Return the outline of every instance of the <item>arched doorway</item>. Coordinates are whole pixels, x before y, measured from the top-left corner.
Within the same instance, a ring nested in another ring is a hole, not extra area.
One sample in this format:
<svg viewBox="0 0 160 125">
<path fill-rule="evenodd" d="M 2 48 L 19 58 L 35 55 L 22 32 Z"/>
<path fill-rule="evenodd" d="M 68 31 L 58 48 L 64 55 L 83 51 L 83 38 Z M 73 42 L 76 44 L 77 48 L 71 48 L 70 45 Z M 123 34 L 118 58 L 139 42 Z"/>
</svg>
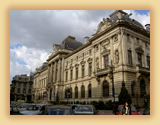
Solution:
<svg viewBox="0 0 160 125">
<path fill-rule="evenodd" d="M 103 83 L 102 87 L 103 89 L 103 97 L 108 97 L 109 95 L 109 85 L 108 81 L 105 80 Z"/>
<path fill-rule="evenodd" d="M 144 97 L 146 94 L 146 88 L 145 81 L 146 80 L 142 79 L 140 81 L 140 93 L 141 97 Z"/>
</svg>

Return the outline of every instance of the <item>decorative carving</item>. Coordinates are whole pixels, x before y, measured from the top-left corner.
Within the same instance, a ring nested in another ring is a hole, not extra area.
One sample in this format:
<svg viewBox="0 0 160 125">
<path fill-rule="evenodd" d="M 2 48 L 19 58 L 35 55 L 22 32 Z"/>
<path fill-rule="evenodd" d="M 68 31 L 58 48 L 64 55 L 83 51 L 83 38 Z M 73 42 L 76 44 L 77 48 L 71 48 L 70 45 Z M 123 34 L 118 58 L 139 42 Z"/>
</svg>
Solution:
<svg viewBox="0 0 160 125">
<path fill-rule="evenodd" d="M 81 65 L 85 64 L 85 61 L 81 61 Z"/>
<path fill-rule="evenodd" d="M 103 55 L 110 54 L 110 50 L 108 49 L 104 49 L 101 54 Z"/>
<path fill-rule="evenodd" d="M 114 35 L 113 39 L 115 43 L 116 42 L 118 41 L 118 34 Z"/>
<path fill-rule="evenodd" d="M 142 53 L 143 55 L 144 51 L 140 45 L 139 47 L 138 47 L 135 49 L 137 53 Z"/>
<path fill-rule="evenodd" d="M 115 52 L 115 63 L 118 64 L 119 62 L 119 51 L 117 49 Z"/>
<path fill-rule="evenodd" d="M 88 58 L 87 62 L 92 62 L 92 58 Z"/>
<path fill-rule="evenodd" d="M 96 68 L 98 71 L 99 67 L 99 58 L 97 56 L 96 61 Z"/>
<path fill-rule="evenodd" d="M 104 17 L 103 20 L 99 23 L 98 28 L 96 32 L 97 33 L 99 33 L 103 31 L 109 27 L 111 23 L 111 20 L 108 18 L 105 19 Z"/>
<path fill-rule="evenodd" d="M 75 67 L 78 67 L 79 65 L 80 64 L 75 64 Z"/>
</svg>

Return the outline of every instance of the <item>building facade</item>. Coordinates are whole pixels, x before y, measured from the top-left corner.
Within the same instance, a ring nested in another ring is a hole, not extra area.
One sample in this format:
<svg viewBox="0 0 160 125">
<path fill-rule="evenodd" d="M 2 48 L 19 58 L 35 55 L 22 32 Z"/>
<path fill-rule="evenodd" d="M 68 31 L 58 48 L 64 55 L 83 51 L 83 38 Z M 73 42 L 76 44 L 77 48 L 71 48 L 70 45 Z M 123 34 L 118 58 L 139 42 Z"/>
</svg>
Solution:
<svg viewBox="0 0 160 125">
<path fill-rule="evenodd" d="M 33 75 L 31 72 L 30 76 L 25 75 L 27 74 L 18 75 L 14 76 L 12 81 L 11 94 L 11 101 L 25 100 L 23 101 L 27 102 L 31 102 L 32 100 L 32 95 L 33 79 Z"/>
<path fill-rule="evenodd" d="M 36 69 L 36 72 L 34 74 L 34 79 L 32 93 L 32 98 L 33 102 L 38 103 L 46 103 L 48 101 L 47 96 L 47 86 L 46 88 L 48 81 L 48 76 L 47 78 L 48 72 L 48 63 L 46 62 L 44 62 L 42 66 Z"/>
<path fill-rule="evenodd" d="M 69 36 L 59 45 L 53 45 L 53 52 L 47 60 L 48 64 L 48 81 L 46 86 L 48 91 L 47 92 L 48 101 L 57 101 L 82 102 L 90 103 L 92 101 L 105 101 L 113 100 L 113 96 L 115 96 L 115 101 L 118 101 L 118 96 L 121 90 L 123 80 L 127 89 L 132 98 L 132 103 L 136 105 L 142 106 L 144 103 L 144 98 L 146 95 L 150 95 L 150 28 L 147 24 L 145 29 L 142 24 L 135 20 L 130 18 L 128 14 L 120 10 L 118 10 L 111 14 L 109 18 L 105 18 L 99 23 L 98 28 L 95 34 L 93 34 L 91 38 L 87 37 L 84 38 L 84 46 L 73 37 Z"/>
</svg>

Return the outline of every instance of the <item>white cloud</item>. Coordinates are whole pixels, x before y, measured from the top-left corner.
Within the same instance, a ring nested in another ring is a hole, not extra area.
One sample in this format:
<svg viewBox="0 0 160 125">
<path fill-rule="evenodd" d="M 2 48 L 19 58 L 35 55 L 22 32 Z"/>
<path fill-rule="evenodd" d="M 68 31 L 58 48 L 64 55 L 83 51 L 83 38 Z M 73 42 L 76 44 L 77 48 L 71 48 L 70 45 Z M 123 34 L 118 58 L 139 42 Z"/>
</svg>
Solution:
<svg viewBox="0 0 160 125">
<path fill-rule="evenodd" d="M 132 18 L 138 21 L 145 27 L 146 24 L 150 24 L 150 12 L 149 12 L 146 14 L 142 14 L 135 12 L 137 11 L 131 10 L 123 10 L 126 12 L 130 14 L 131 12 L 132 14 L 131 18 Z"/>
<path fill-rule="evenodd" d="M 41 50 L 33 48 L 28 48 L 25 46 L 21 46 L 19 47 L 10 49 L 10 54 L 11 52 L 10 59 L 10 73 L 11 71 L 10 76 L 11 80 L 14 75 L 27 74 L 31 72 L 31 71 L 35 71 L 36 68 L 42 65 L 42 64 L 48 57 L 49 53 L 47 51 L 43 50 Z M 21 63 L 22 62 L 24 63 Z"/>
</svg>

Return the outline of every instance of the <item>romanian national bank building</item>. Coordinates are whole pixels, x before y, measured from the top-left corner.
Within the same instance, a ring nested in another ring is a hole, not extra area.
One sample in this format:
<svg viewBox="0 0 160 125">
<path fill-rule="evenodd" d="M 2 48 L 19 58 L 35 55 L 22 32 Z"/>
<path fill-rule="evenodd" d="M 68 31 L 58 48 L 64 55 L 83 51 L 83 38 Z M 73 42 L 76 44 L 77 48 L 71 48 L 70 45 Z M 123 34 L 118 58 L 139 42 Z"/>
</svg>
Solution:
<svg viewBox="0 0 160 125">
<path fill-rule="evenodd" d="M 121 10 L 117 10 L 110 15 L 109 18 L 105 18 L 99 23 L 98 28 L 95 34 L 93 34 L 91 38 L 87 37 L 84 38 L 84 44 L 76 40 L 76 38 L 72 36 L 69 36 L 63 40 L 60 45 L 54 44 L 52 54 L 48 57 L 47 62 L 43 64 L 40 68 L 37 68 L 34 74 L 33 96 L 33 100 L 36 102 L 40 101 L 55 102 L 57 101 L 74 103 L 78 101 L 78 102 L 89 103 L 93 101 L 105 101 L 114 100 L 113 96 L 115 96 L 115 101 L 118 101 L 118 96 L 120 93 L 122 85 L 123 80 L 127 89 L 132 99 L 132 104 L 142 106 L 144 102 L 144 96 L 150 95 L 150 26 L 148 23 L 144 29 L 142 24 L 135 20 L 130 18 L 129 14 Z"/>
</svg>

